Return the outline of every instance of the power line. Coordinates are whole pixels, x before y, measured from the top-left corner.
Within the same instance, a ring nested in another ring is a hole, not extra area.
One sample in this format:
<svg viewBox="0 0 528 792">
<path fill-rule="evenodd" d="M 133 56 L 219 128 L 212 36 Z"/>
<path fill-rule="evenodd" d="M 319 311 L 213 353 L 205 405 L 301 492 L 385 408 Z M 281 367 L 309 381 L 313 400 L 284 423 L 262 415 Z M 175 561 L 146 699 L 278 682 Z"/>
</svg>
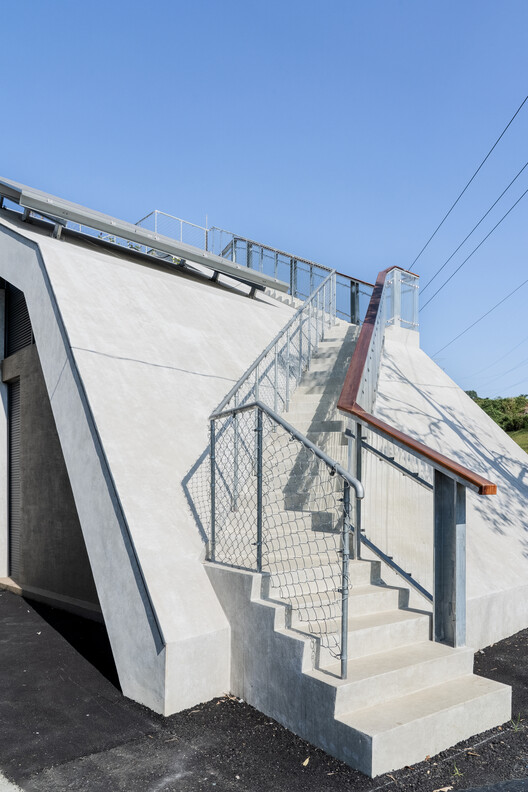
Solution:
<svg viewBox="0 0 528 792">
<path fill-rule="evenodd" d="M 504 386 L 506 387 L 504 388 L 510 389 L 518 386 L 528 382 L 528 377 L 524 377 L 524 378 L 512 384 Z"/>
<path fill-rule="evenodd" d="M 528 363 L 528 358 L 526 358 L 521 361 L 509 369 L 501 373 L 489 377 L 483 381 L 479 387 L 487 387 L 494 382 L 512 372 L 517 370 Z"/>
<path fill-rule="evenodd" d="M 528 99 L 528 95 L 527 95 L 489 151 L 478 167 L 457 198 L 439 224 L 433 233 L 429 238 L 419 253 L 410 266 L 408 270 L 412 270 L 415 264 L 428 246 L 468 188 L 475 178 L 514 120 Z"/>
<path fill-rule="evenodd" d="M 437 271 L 421 290 L 422 295 L 436 278 L 469 238 L 488 215 L 527 167 L 528 165 L 528 160 L 495 201 L 468 234 L 451 255 Z"/>
<path fill-rule="evenodd" d="M 528 192 L 528 188 L 517 200 L 490 231 L 453 272 L 446 280 L 420 309 L 420 313 L 424 309 L 451 280 L 491 235 L 496 229 L 518 204 Z"/>
<path fill-rule="evenodd" d="M 515 345 L 515 346 L 511 348 L 499 358 L 482 368 L 472 374 L 466 376 L 466 379 L 470 379 L 478 376 L 483 372 L 488 370 L 497 364 L 501 362 L 514 351 L 520 346 L 528 340 L 528 335 Z"/>
<path fill-rule="evenodd" d="M 440 349 L 431 356 L 434 358 L 471 329 L 482 320 L 524 286 L 528 282 L 528 278 L 517 287 L 484 314 L 475 321 Z"/>
</svg>

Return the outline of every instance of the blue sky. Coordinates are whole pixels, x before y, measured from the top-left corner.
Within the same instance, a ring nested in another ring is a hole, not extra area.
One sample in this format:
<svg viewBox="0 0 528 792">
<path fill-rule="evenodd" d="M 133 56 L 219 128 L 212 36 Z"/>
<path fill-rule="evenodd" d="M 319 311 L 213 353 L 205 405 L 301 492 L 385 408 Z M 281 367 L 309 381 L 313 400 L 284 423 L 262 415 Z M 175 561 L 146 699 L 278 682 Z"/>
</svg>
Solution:
<svg viewBox="0 0 528 792">
<path fill-rule="evenodd" d="M 155 207 L 201 224 L 217 225 L 371 281 L 388 265 L 409 266 L 528 92 L 527 0 L 351 0 L 256 2 L 225 0 L 126 2 L 92 0 L 89 5 L 63 0 L 0 0 L 3 65 L 0 136 L 0 174 L 133 222 Z M 421 314 L 422 347 L 432 355 L 527 278 L 528 195 Z M 528 283 L 498 309 L 434 359 L 463 387 L 489 396 L 528 393 Z M 528 101 L 476 179 L 414 268 L 425 285 L 528 159 Z M 528 187 L 528 168 L 443 272 L 448 277 Z"/>
</svg>

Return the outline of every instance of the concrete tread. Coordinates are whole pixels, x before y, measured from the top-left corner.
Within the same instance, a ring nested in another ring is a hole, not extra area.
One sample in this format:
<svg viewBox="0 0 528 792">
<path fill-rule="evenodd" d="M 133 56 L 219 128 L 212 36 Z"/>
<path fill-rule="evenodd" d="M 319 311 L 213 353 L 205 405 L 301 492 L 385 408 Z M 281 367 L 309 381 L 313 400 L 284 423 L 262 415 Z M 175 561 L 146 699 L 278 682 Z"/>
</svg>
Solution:
<svg viewBox="0 0 528 792">
<path fill-rule="evenodd" d="M 349 713 L 344 713 L 338 716 L 339 720 L 366 734 L 373 735 L 390 732 L 409 723 L 443 712 L 464 707 L 470 702 L 488 695 L 504 693 L 509 695 L 509 689 L 506 685 L 472 674 L 456 679 L 369 707 Z"/>
<path fill-rule="evenodd" d="M 347 679 L 336 679 L 337 686 L 344 686 L 351 682 L 355 682 L 366 679 L 399 669 L 450 656 L 455 653 L 460 654 L 473 654 L 473 650 L 466 647 L 457 649 L 448 646 L 434 641 L 424 641 L 419 643 L 401 646 L 393 649 L 350 660 L 347 665 Z M 340 674 L 340 664 L 332 663 L 320 669 L 317 675 Z"/>
</svg>

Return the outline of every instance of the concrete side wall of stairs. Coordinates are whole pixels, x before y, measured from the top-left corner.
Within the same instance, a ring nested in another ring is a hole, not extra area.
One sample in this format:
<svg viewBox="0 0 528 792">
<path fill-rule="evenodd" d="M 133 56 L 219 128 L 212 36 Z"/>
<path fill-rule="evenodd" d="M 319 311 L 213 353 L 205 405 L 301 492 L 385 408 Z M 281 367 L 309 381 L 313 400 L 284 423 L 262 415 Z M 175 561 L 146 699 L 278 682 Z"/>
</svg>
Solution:
<svg viewBox="0 0 528 792">
<path fill-rule="evenodd" d="M 507 687 L 472 674 L 473 653 L 466 649 L 454 650 L 428 640 L 430 618 L 425 614 L 400 610 L 401 622 L 383 610 L 378 619 L 354 617 L 351 621 L 351 643 L 359 655 L 350 659 L 347 680 L 339 680 L 336 666 L 314 669 L 315 645 L 311 637 L 288 626 L 291 616 L 286 604 L 269 599 L 269 576 L 207 563 L 207 572 L 231 625 L 231 691 L 310 742 L 368 775 L 373 776 L 419 761 L 479 732 L 484 731 L 509 719 L 511 708 L 511 690 Z M 356 562 L 363 566 L 360 576 L 369 568 L 369 574 L 376 576 L 376 568 L 367 562 Z"/>
<path fill-rule="evenodd" d="M 324 479 L 308 480 L 314 469 L 299 447 L 298 455 L 281 456 L 279 437 L 270 446 L 275 468 L 264 484 L 273 489 L 272 510 L 265 500 L 263 527 L 263 565 L 267 573 L 262 575 L 213 564 L 205 566 L 231 626 L 231 690 L 299 735 L 369 775 L 376 775 L 432 756 L 460 740 L 504 722 L 510 717 L 510 689 L 472 674 L 473 652 L 468 649 L 454 649 L 430 641 L 431 614 L 408 607 L 409 591 L 383 583 L 379 561 L 353 561 L 350 566 L 347 680 L 340 679 L 341 612 L 338 591 L 340 576 L 340 536 L 334 525 L 322 525 L 327 514 L 315 513 Z M 338 461 L 346 464 L 347 448 L 343 443 L 344 423 L 334 408 L 356 339 L 355 329 L 340 322 L 328 331 L 292 400 L 287 419 Z M 246 510 L 242 524 L 236 512 L 224 527 L 227 547 L 233 546 L 247 526 Z M 243 503 L 252 509 L 250 496 Z"/>
</svg>

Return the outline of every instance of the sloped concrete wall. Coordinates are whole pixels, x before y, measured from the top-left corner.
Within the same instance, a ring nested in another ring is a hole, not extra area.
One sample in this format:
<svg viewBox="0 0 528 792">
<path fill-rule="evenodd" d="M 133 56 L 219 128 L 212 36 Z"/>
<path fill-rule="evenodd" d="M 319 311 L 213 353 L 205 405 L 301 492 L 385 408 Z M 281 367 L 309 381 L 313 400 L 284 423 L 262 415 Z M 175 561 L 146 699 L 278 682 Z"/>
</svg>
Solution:
<svg viewBox="0 0 528 792">
<path fill-rule="evenodd" d="M 528 626 L 528 455 L 490 418 L 414 343 L 406 343 L 406 333 L 392 333 L 389 328 L 386 337 L 380 372 L 375 414 L 405 432 L 497 484 L 497 496 L 480 496 L 467 489 L 467 549 L 468 645 L 476 649 L 489 645 Z M 385 526 L 388 534 L 406 532 L 414 551 L 416 566 L 409 570 L 419 577 L 420 567 L 431 561 L 424 548 L 432 537 L 432 495 L 415 483 L 404 479 L 399 472 L 391 471 L 386 475 L 399 478 L 402 496 L 398 502 L 384 503 Z M 376 460 L 369 464 L 385 468 L 390 466 Z M 378 515 L 384 506 L 378 503 Z"/>
<path fill-rule="evenodd" d="M 166 715 L 223 693 L 229 688 L 229 625 L 203 568 L 204 545 L 182 484 L 207 446 L 207 416 L 262 349 L 291 316 L 292 309 L 263 296 L 252 301 L 239 290 L 204 283 L 164 269 L 127 260 L 126 254 L 115 255 L 50 237 L 30 227 L 0 216 L 0 275 L 25 292 L 47 388 L 119 676 L 125 694 Z"/>
</svg>

